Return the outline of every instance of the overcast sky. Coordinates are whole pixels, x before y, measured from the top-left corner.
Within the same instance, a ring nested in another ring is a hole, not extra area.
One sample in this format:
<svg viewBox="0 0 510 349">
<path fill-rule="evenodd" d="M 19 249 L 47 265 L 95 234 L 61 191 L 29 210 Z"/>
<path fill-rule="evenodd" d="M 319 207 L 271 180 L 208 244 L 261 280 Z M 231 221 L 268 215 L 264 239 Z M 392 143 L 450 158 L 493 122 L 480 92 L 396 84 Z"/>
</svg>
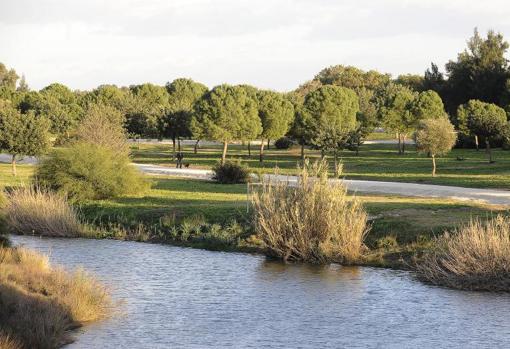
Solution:
<svg viewBox="0 0 510 349">
<path fill-rule="evenodd" d="M 327 66 L 337 64 L 353 65 L 365 69 L 375 69 L 395 75 L 403 73 L 423 73 L 432 60 L 441 66 L 463 49 L 475 26 L 485 35 L 487 29 L 494 28 L 510 40 L 510 2 L 504 0 L 225 0 L 0 0 L 0 61 L 24 75 L 32 88 L 39 89 L 53 82 L 61 82 L 74 89 L 89 89 L 104 83 L 123 85 L 147 82 L 161 84 L 179 77 L 190 77 L 211 87 L 221 83 L 248 83 L 259 87 L 290 91 Z"/>
</svg>

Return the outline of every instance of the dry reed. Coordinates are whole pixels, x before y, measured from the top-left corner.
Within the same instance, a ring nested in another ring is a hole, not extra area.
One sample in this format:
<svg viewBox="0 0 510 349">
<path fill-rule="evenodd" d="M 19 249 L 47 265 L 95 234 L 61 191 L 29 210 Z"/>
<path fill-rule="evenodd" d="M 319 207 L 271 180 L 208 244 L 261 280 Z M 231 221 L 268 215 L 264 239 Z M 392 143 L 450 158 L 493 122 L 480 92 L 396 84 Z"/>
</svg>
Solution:
<svg viewBox="0 0 510 349">
<path fill-rule="evenodd" d="M 56 237 L 73 237 L 82 235 L 84 230 L 76 211 L 64 196 L 39 187 L 26 186 L 16 188 L 7 194 L 7 203 L 4 209 L 7 221 L 7 226 L 11 232 L 22 234 L 32 234 Z"/>
<path fill-rule="evenodd" d="M 327 163 L 323 161 L 312 164 L 305 163 L 296 184 L 285 181 L 263 177 L 260 190 L 254 192 L 252 199 L 255 223 L 257 233 L 266 244 L 270 255 L 280 258 L 286 261 L 305 261 L 315 263 L 339 262 L 347 264 L 354 263 L 359 260 L 364 246 L 363 241 L 368 231 L 367 220 L 367 215 L 360 201 L 355 198 L 348 199 L 346 188 L 341 180 L 328 181 L 327 174 Z"/>
<path fill-rule="evenodd" d="M 56 348 L 71 341 L 69 330 L 88 322 L 100 320 L 108 316 L 111 310 L 111 302 L 107 290 L 91 276 L 80 270 L 69 273 L 60 268 L 51 267 L 47 258 L 33 251 L 22 248 L 0 248 L 0 333 L 0 341 L 18 344 L 18 348 Z"/>
<path fill-rule="evenodd" d="M 484 224 L 479 220 L 472 220 L 469 224 L 450 234 L 446 233 L 442 236 L 436 239 L 435 249 L 426 255 L 416 267 L 419 278 L 434 284 L 460 289 L 496 291 L 510 291 L 510 218 L 498 216 Z"/>
</svg>

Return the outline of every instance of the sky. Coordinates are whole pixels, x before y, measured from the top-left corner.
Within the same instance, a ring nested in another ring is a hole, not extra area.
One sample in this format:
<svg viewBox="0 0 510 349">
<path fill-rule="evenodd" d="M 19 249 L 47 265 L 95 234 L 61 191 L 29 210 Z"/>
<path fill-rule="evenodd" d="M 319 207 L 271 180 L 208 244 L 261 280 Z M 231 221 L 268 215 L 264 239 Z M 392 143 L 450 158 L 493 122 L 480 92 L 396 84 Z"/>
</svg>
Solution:
<svg viewBox="0 0 510 349">
<path fill-rule="evenodd" d="M 475 27 L 484 35 L 489 28 L 499 31 L 510 41 L 510 2 L 504 0 L 235 0 L 0 0 L 0 61 L 25 76 L 30 88 L 39 89 L 53 82 L 60 82 L 74 89 L 90 89 L 102 84 L 125 86 L 147 82 L 162 84 L 180 77 L 192 78 L 211 87 L 223 83 L 247 83 L 258 87 L 284 91 L 292 90 L 327 66 L 339 64 L 353 65 L 366 70 L 374 69 L 394 75 L 409 73 L 422 74 L 432 61 L 441 67 L 463 50 Z"/>
</svg>

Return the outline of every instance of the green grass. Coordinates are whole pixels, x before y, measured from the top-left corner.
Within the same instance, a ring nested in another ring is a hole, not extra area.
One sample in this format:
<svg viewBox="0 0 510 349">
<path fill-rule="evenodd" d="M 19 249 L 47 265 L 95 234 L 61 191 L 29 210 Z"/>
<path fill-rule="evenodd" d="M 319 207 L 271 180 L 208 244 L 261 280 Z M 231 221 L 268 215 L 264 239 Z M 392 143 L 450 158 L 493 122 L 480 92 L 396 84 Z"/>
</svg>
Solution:
<svg viewBox="0 0 510 349">
<path fill-rule="evenodd" d="M 495 163 L 489 164 L 484 150 L 477 151 L 472 149 L 455 149 L 446 156 L 437 160 L 438 174 L 435 178 L 431 177 L 431 160 L 427 157 L 416 152 L 413 146 L 407 146 L 406 154 L 398 155 L 396 151 L 396 145 L 378 144 L 374 145 L 362 145 L 358 157 L 354 152 L 348 151 L 341 152 L 341 156 L 344 166 L 344 174 L 346 178 L 355 179 L 409 182 L 470 187 L 510 189 L 510 151 L 494 149 Z M 230 145 L 228 156 L 240 159 L 256 171 L 268 173 L 273 172 L 275 167 L 279 168 L 280 173 L 287 174 L 296 173 L 296 169 L 300 159 L 300 149 L 296 146 L 288 150 L 278 150 L 273 147 L 266 151 L 266 159 L 264 163 L 258 162 L 257 147 L 252 146 L 252 157 L 248 156 L 247 147 L 240 145 Z M 149 163 L 172 167 L 176 165 L 171 159 L 171 145 L 151 145 L 143 144 L 133 151 L 133 161 L 141 163 Z M 189 163 L 191 168 L 209 168 L 217 162 L 220 157 L 220 146 L 205 146 L 195 155 L 191 146 L 187 146 L 182 149 L 185 153 L 185 162 Z M 307 149 L 307 156 L 311 158 L 318 158 L 320 154 L 314 150 Z"/>
</svg>

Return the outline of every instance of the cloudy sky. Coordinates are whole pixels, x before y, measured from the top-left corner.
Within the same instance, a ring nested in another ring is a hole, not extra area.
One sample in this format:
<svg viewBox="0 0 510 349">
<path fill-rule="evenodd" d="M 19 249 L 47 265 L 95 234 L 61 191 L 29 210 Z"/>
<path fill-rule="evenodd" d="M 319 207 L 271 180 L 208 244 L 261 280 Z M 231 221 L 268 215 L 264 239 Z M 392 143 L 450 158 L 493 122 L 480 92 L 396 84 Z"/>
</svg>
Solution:
<svg viewBox="0 0 510 349">
<path fill-rule="evenodd" d="M 0 61 L 25 74 L 30 87 L 39 89 L 52 82 L 61 82 L 75 89 L 87 89 L 106 83 L 125 85 L 146 82 L 161 84 L 179 77 L 190 77 L 211 87 L 221 83 L 246 83 L 282 91 L 293 89 L 326 66 L 337 64 L 354 65 L 364 69 L 375 69 L 397 75 L 403 73 L 423 73 L 432 60 L 441 66 L 463 49 L 475 26 L 484 33 L 491 28 L 501 32 L 510 41 L 510 3 L 505 0 L 209 0 L 0 0 Z"/>
</svg>

